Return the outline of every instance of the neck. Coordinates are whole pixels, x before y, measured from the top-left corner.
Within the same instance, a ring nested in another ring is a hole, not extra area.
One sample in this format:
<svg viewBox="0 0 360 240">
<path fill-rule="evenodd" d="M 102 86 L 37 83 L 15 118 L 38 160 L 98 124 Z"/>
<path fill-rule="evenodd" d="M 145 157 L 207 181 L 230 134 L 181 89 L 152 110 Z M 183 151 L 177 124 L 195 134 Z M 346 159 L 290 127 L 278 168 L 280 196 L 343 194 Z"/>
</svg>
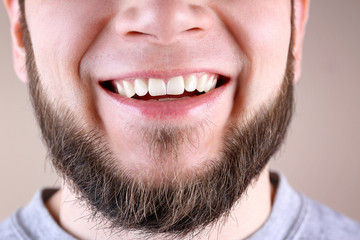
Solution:
<svg viewBox="0 0 360 240">
<path fill-rule="evenodd" d="M 274 194 L 274 190 L 270 182 L 268 166 L 266 167 L 257 180 L 250 185 L 246 193 L 233 208 L 229 217 L 219 222 L 219 224 L 205 230 L 192 239 L 196 240 L 209 239 L 244 239 L 248 237 L 258 230 L 265 222 L 270 215 L 272 202 L 272 198 Z M 88 240 L 93 239 L 142 239 L 144 235 L 134 232 L 129 232 L 123 231 L 119 234 L 115 235 L 103 226 L 101 219 L 88 218 L 92 215 L 84 204 L 79 202 L 76 197 L 75 193 L 69 190 L 68 186 L 65 183 L 62 188 L 47 201 L 46 205 L 50 212 L 61 227 L 70 234 L 79 239 L 84 239 Z M 146 239 L 165 239 L 159 236 L 154 236 Z"/>
</svg>

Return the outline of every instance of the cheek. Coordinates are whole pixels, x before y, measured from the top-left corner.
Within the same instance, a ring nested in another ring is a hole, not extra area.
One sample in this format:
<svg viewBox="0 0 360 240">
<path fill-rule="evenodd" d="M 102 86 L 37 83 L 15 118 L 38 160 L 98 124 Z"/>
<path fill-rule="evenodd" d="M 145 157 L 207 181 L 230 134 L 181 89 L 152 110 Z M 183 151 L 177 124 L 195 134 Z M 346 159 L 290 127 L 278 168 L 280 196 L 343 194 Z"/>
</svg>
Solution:
<svg viewBox="0 0 360 240">
<path fill-rule="evenodd" d="M 286 21 L 263 21 L 261 25 L 251 30 L 257 29 L 257 33 L 249 33 L 255 36 L 249 49 L 251 49 L 252 54 L 250 56 L 250 72 L 247 92 L 248 94 L 248 100 L 255 106 L 267 101 L 272 97 L 277 94 L 285 75 L 286 65 L 288 56 L 291 32 L 291 27 L 290 20 Z"/>
<path fill-rule="evenodd" d="M 75 104 L 86 104 L 90 99 L 90 85 L 87 79 L 80 79 L 79 70 L 79 66 L 82 58 L 88 48 L 101 31 L 106 20 L 105 11 L 99 11 L 98 1 L 89 0 L 84 2 L 86 0 L 67 1 L 69 0 L 53 1 L 36 1 L 32 4 L 27 4 L 30 6 L 26 9 L 27 15 L 27 21 L 32 42 L 35 59 L 41 81 L 48 94 L 50 100 L 66 99 L 67 103 L 71 108 Z"/>
<path fill-rule="evenodd" d="M 291 2 L 283 0 L 269 0 L 265 1 L 255 0 L 251 1 L 243 0 L 233 1 L 232 9 L 225 9 L 227 14 L 224 14 L 226 23 L 228 28 L 232 33 L 235 40 L 242 50 L 247 58 L 241 61 L 246 61 L 246 65 L 239 77 L 239 95 L 237 102 L 241 109 L 256 109 L 275 95 L 278 91 L 282 82 L 285 72 L 291 33 Z"/>
</svg>

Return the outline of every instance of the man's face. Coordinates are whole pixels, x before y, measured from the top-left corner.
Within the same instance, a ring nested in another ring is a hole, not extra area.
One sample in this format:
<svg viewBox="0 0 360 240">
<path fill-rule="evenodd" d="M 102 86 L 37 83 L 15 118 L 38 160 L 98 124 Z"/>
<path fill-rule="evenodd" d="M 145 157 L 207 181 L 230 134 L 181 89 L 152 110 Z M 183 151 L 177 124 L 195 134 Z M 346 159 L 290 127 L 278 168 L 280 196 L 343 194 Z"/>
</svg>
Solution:
<svg viewBox="0 0 360 240">
<path fill-rule="evenodd" d="M 265 1 L 244 0 L 220 1 L 202 1 L 192 4 L 187 1 L 102 1 L 98 0 L 56 1 L 46 2 L 34 0 L 26 2 L 26 18 L 33 46 L 35 60 L 42 85 L 50 102 L 54 102 L 73 112 L 81 122 L 91 128 L 97 128 L 102 132 L 118 160 L 118 164 L 135 176 L 156 181 L 160 173 L 165 175 L 169 172 L 196 168 L 202 169 L 207 160 L 217 158 L 221 148 L 225 130 L 229 124 L 243 123 L 250 120 L 253 114 L 263 105 L 272 101 L 279 91 L 285 72 L 291 33 L 291 2 L 287 0 Z M 203 73 L 220 76 L 221 87 L 200 96 L 176 101 L 140 101 L 121 96 L 104 87 L 104 82 L 121 83 L 126 80 L 133 85 L 136 78 L 142 78 L 149 86 L 149 78 L 165 79 L 165 84 L 171 77 L 195 75 L 199 79 Z M 171 128 L 185 134 L 178 142 L 182 144 L 171 144 L 171 151 L 164 146 L 157 146 L 160 151 L 153 150 L 157 143 L 150 135 L 162 128 Z M 158 152 L 165 149 L 165 155 Z M 159 170 L 159 160 L 162 166 Z"/>
<path fill-rule="evenodd" d="M 103 190 L 120 202 L 119 189 L 127 189 L 135 184 L 156 192 L 147 195 L 143 192 L 137 196 L 157 196 L 171 189 L 171 198 L 195 189 L 187 186 L 200 182 L 198 189 L 199 195 L 205 192 L 212 194 L 211 188 L 220 182 L 215 180 L 210 187 L 208 183 L 222 175 L 229 175 L 237 180 L 227 190 L 225 185 L 218 189 L 213 205 L 207 205 L 208 209 L 213 209 L 224 195 L 220 192 L 230 190 L 235 193 L 230 203 L 224 204 L 214 216 L 220 216 L 229 210 L 242 194 L 252 179 L 258 175 L 278 146 L 285 133 L 291 112 L 292 88 L 292 68 L 289 50 L 291 35 L 291 0 L 262 1 L 258 0 L 204 1 L 192 4 L 187 1 L 110 1 L 90 0 L 45 2 L 35 0 L 26 2 L 26 21 L 32 48 L 27 50 L 35 62 L 28 62 L 30 87 L 42 128 L 56 167 L 69 180 L 97 211 L 96 198 L 91 198 L 86 184 L 97 185 L 95 181 L 102 177 L 120 188 L 108 192 L 109 186 L 102 186 Z M 127 223 L 127 227 L 166 232 L 195 228 L 185 222 L 196 218 L 190 214 L 200 211 L 195 206 L 191 212 L 179 213 L 179 219 L 166 219 L 174 224 L 160 230 L 159 221 L 147 228 L 143 226 L 149 219 L 136 223 Z M 136 94 L 131 97 L 132 88 L 140 78 L 147 85 L 148 95 Z M 164 212 L 158 199 L 147 202 L 148 206 L 153 203 L 155 215 Z M 185 90 L 181 83 L 191 83 L 190 79 L 197 84 L 197 91 Z M 111 212 L 112 208 L 101 203 L 104 212 Z M 211 217 L 196 225 L 207 224 L 215 219 Z M 177 84 L 171 95 L 165 93 L 171 91 L 171 81 Z M 176 201 L 169 214 L 173 213 L 180 205 Z M 86 174 L 96 175 L 95 180 L 85 179 Z M 218 173 L 214 173 L 219 166 L 226 166 Z M 72 156 L 64 154 L 67 150 L 75 152 Z M 220 181 L 231 181 L 231 177 L 226 176 Z M 205 88 L 215 87 L 213 80 L 217 80 L 216 88 L 210 90 Z M 67 146 L 79 146 L 73 150 Z M 124 186 L 125 180 L 132 183 Z"/>
</svg>

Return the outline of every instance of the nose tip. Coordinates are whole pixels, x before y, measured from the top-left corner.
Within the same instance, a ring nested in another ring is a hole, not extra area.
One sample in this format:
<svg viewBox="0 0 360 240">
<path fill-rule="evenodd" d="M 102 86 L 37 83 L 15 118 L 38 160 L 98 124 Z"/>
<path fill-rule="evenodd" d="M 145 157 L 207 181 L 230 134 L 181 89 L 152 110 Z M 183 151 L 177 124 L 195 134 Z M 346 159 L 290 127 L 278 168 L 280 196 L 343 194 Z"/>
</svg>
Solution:
<svg viewBox="0 0 360 240">
<path fill-rule="evenodd" d="M 116 22 L 116 32 L 121 36 L 127 38 L 134 38 L 165 44 L 169 44 L 180 39 L 180 38 L 200 35 L 210 29 L 212 24 L 211 14 L 204 9 L 202 6 L 190 4 L 182 0 L 154 0 L 152 1 L 145 1 L 125 9 L 118 14 Z"/>
</svg>

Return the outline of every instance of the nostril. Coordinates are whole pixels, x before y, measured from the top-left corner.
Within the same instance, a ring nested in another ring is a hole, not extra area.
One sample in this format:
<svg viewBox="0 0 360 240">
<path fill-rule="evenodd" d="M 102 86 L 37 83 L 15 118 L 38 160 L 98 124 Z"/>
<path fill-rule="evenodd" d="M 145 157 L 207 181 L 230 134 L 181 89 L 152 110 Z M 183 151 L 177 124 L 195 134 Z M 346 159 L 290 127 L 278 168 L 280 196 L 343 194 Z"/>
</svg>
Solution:
<svg viewBox="0 0 360 240">
<path fill-rule="evenodd" d="M 149 37 L 156 38 L 156 36 L 155 35 L 144 32 L 138 31 L 130 31 L 126 33 L 126 36 L 129 37 L 135 37 L 133 38 L 140 37 Z"/>
<path fill-rule="evenodd" d="M 200 34 L 204 32 L 202 28 L 198 27 L 192 27 L 194 28 L 190 28 L 182 31 L 181 34 L 184 35 L 184 34 L 188 36 L 192 35 L 196 35 Z"/>
<path fill-rule="evenodd" d="M 132 36 L 136 37 L 137 36 L 144 35 L 144 33 L 137 31 L 130 31 L 125 34 L 128 36 Z"/>
<path fill-rule="evenodd" d="M 198 32 L 196 31 L 201 31 L 202 29 L 198 27 L 193 27 L 195 28 L 191 28 L 187 30 L 184 31 L 191 32 L 196 32 L 194 31 Z"/>
</svg>

